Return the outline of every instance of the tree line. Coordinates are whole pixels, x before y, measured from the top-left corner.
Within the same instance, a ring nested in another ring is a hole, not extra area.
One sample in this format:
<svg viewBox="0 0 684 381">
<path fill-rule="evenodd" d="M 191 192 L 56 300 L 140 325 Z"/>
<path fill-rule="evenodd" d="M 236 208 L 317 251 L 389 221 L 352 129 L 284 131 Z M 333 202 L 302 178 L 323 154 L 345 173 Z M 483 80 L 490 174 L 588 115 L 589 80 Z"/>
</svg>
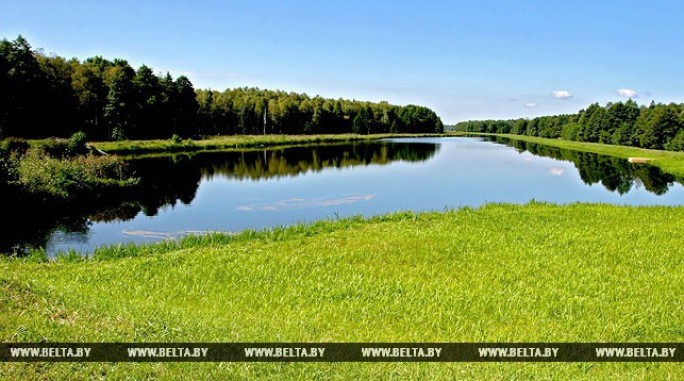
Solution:
<svg viewBox="0 0 684 381">
<path fill-rule="evenodd" d="M 188 137 L 223 134 L 241 134 L 396 133 L 431 133 L 444 131 L 439 117 L 429 108 L 414 105 L 396 106 L 383 101 L 379 103 L 310 97 L 305 94 L 249 88 L 230 89 L 223 92 L 211 90 L 196 90 L 186 76 L 156 75 L 150 67 L 143 65 L 136 70 L 124 59 L 109 60 L 98 56 L 81 61 L 35 51 L 24 37 L 20 36 L 12 42 L 4 38 L 0 43 L 0 137 L 40 138 L 45 137 L 66 137 L 83 130 L 91 140 L 110 140 L 168 138 L 174 135 Z"/>
<path fill-rule="evenodd" d="M 495 133 L 505 133 L 588 142 L 632 146 L 644 148 L 678 151 L 684 150 L 684 104 L 666 104 L 651 102 L 650 106 L 639 106 L 631 99 L 625 102 L 608 103 L 605 107 L 595 103 L 575 114 L 540 117 L 529 119 L 468 121 L 459 123 L 454 127 L 456 131 Z"/>
<path fill-rule="evenodd" d="M 392 105 L 385 101 L 379 103 L 340 99 L 329 99 L 318 96 L 310 97 L 306 94 L 250 88 L 237 88 L 220 92 L 212 90 L 197 90 L 200 120 L 197 135 L 249 134 L 329 134 L 352 133 L 363 134 L 386 133 L 441 133 L 444 129 L 441 119 L 429 108 L 414 105 L 400 106 Z"/>
</svg>

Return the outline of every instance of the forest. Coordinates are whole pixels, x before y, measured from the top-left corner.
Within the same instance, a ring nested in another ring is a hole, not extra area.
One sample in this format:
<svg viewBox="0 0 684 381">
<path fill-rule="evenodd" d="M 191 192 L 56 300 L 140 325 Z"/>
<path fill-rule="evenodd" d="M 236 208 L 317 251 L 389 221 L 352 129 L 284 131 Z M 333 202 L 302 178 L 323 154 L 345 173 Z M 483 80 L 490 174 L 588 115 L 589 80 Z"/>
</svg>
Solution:
<svg viewBox="0 0 684 381">
<path fill-rule="evenodd" d="M 684 151 L 684 104 L 664 104 L 651 102 L 649 106 L 640 106 L 632 99 L 625 102 L 608 103 L 605 107 L 595 103 L 575 114 L 539 117 L 528 119 L 470 121 L 458 123 L 455 127 L 455 131 L 514 134 L 552 138 L 561 138 L 567 140 L 639 147 L 644 148 L 677 151 Z"/>
<path fill-rule="evenodd" d="M 200 137 L 212 135 L 252 134 L 387 133 L 438 133 L 443 131 L 443 124 L 435 112 L 425 107 L 412 105 L 396 106 L 383 101 L 378 103 L 339 99 L 329 99 L 282 91 L 265 90 L 256 88 L 238 88 L 222 91 L 195 89 L 188 77 L 156 74 L 150 67 L 143 65 L 136 70 L 124 59 L 109 60 L 98 56 L 81 61 L 75 58 L 68 59 L 34 50 L 26 39 L 21 36 L 12 41 L 4 39 L 0 42 L 0 137 L 42 138 L 49 137 L 68 137 L 77 132 L 84 132 L 90 140 L 115 140 L 181 137 Z"/>
</svg>

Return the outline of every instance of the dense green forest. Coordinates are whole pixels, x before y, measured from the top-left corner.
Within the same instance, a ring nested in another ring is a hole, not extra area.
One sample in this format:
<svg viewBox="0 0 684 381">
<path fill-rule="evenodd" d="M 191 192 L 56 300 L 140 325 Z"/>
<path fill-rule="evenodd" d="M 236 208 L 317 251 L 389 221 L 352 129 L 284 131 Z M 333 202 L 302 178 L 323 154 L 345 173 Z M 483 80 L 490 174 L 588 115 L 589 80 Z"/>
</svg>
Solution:
<svg viewBox="0 0 684 381">
<path fill-rule="evenodd" d="M 310 97 L 305 94 L 300 94 L 250 88 L 239 88 L 222 92 L 207 90 L 197 90 L 200 113 L 199 134 L 308 134 L 317 133 L 326 134 L 349 133 L 367 134 L 380 133 L 443 133 L 443 125 L 439 117 L 429 108 L 414 105 L 396 106 L 383 101 L 379 103 Z"/>
<path fill-rule="evenodd" d="M 98 56 L 81 61 L 35 51 L 22 36 L 13 41 L 3 40 L 0 44 L 0 138 L 8 136 L 30 138 L 55 137 L 67 137 L 78 131 L 84 131 L 89 139 L 104 140 L 167 138 L 172 136 L 193 137 L 210 135 L 243 134 L 386 133 L 431 133 L 444 131 L 441 120 L 432 110 L 418 105 L 398 106 L 382 103 L 328 99 L 300 94 L 251 88 L 230 89 L 223 92 L 208 90 L 196 90 L 186 76 L 156 75 L 150 67 L 143 65 L 136 70 L 124 59 L 109 60 Z"/>
<path fill-rule="evenodd" d="M 631 99 L 625 102 L 610 103 L 603 107 L 595 103 L 575 114 L 539 117 L 530 119 L 470 121 L 458 123 L 455 127 L 456 131 L 498 133 L 505 133 L 588 142 L 597 142 L 607 144 L 634 146 L 644 148 L 678 151 L 684 150 L 684 104 L 657 104 L 653 102 L 648 106 L 639 106 Z"/>
</svg>

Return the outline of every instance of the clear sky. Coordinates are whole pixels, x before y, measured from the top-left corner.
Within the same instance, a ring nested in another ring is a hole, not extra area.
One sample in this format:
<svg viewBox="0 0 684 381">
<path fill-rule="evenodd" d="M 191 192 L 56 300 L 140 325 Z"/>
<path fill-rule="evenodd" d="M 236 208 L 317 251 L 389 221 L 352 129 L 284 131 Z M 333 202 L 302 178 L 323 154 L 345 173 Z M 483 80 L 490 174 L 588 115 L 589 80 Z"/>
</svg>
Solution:
<svg viewBox="0 0 684 381">
<path fill-rule="evenodd" d="M 95 55 L 127 59 L 135 68 L 144 62 L 156 71 L 188 76 L 196 87 L 222 90 L 229 87 L 253 86 L 317 94 L 328 97 L 421 104 L 433 108 L 447 124 L 469 119 L 526 117 L 575 112 L 593 102 L 603 103 L 634 97 L 637 102 L 684 102 L 684 1 L 639 1 L 621 0 L 507 1 L 481 0 L 465 1 L 409 0 L 241 1 L 49 0 L 5 0 L 0 3 L 0 37 L 11 39 L 22 33 L 35 48 L 67 57 L 86 58 Z"/>
</svg>

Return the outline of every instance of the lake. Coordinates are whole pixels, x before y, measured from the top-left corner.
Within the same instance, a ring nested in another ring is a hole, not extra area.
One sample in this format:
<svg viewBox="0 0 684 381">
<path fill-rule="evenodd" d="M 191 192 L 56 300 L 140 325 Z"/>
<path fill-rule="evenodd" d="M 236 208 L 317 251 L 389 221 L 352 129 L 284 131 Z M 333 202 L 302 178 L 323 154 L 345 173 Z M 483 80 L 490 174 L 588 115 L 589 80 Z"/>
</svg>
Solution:
<svg viewBox="0 0 684 381">
<path fill-rule="evenodd" d="M 361 215 L 367 216 L 403 210 L 422 211 L 480 205 L 493 202 L 526 203 L 532 200 L 558 203 L 591 202 L 631 205 L 679 205 L 684 203 L 684 189 L 680 180 L 646 164 L 631 164 L 622 159 L 497 138 L 454 137 L 393 139 L 370 142 L 256 150 L 241 152 L 204 152 L 129 160 L 130 170 L 141 178 L 140 190 L 114 203 L 91 206 L 56 215 L 44 210 L 28 223 L 17 223 L 7 231 L 0 243 L 0 249 L 44 246 L 50 255 L 62 250 L 74 249 L 85 253 L 100 245 L 124 242 L 150 242 L 201 232 L 233 232 L 249 228 L 257 229 L 322 219 Z"/>
</svg>

